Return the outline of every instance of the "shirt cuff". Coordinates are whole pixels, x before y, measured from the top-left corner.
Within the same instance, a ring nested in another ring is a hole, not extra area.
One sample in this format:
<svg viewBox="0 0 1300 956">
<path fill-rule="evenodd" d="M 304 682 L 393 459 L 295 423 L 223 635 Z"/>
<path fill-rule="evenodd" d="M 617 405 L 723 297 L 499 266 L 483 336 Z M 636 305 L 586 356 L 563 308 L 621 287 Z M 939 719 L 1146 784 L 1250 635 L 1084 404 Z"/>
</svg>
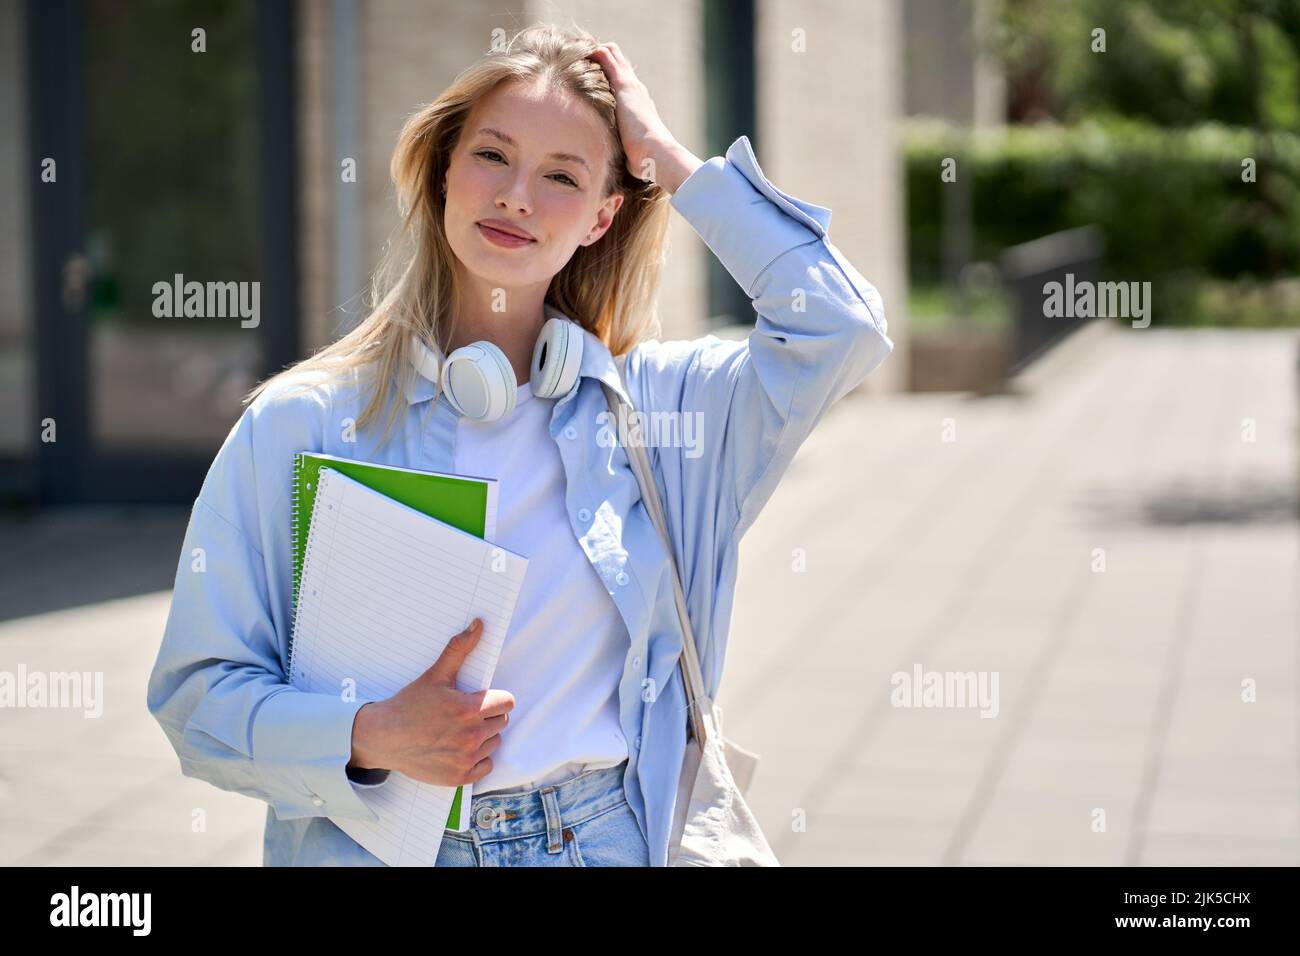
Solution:
<svg viewBox="0 0 1300 956">
<path fill-rule="evenodd" d="M 379 818 L 361 798 L 345 771 L 352 754 L 352 733 L 356 712 L 370 700 L 347 701 L 334 694 L 309 693 L 292 688 L 273 694 L 261 703 L 254 720 L 252 734 L 253 759 L 266 783 L 278 820 L 321 815 L 378 822 Z"/>
<path fill-rule="evenodd" d="M 725 157 L 712 157 L 692 172 L 670 199 L 670 203 L 687 221 L 747 294 L 751 294 L 758 276 L 771 263 L 792 248 L 826 237 L 832 212 L 827 208 L 803 201 L 777 189 L 761 171 L 747 136 L 740 136 L 729 148 Z"/>
</svg>

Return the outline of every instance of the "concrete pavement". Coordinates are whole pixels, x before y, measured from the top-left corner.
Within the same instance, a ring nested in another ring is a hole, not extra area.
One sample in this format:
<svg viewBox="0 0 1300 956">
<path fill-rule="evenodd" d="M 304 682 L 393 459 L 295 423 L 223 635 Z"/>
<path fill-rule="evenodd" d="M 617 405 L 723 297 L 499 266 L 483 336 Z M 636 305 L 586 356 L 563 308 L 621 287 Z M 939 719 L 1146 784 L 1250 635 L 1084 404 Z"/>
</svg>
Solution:
<svg viewBox="0 0 1300 956">
<path fill-rule="evenodd" d="M 1295 864 L 1300 861 L 1300 710 L 1298 706 L 1297 337 L 1291 332 L 1132 330 L 1097 324 L 1024 377 L 1024 394 L 972 399 L 953 394 L 903 396 L 836 410 L 805 449 L 746 540 L 722 701 L 729 735 L 762 754 L 750 802 L 786 864 Z M 926 671 L 998 673 L 1001 708 L 991 720 L 968 708 L 903 708 L 890 705 L 891 676 L 920 664 Z M 1242 702 L 1247 680 L 1257 688 L 1255 703 Z M 806 571 L 792 571 L 800 547 Z"/>
</svg>

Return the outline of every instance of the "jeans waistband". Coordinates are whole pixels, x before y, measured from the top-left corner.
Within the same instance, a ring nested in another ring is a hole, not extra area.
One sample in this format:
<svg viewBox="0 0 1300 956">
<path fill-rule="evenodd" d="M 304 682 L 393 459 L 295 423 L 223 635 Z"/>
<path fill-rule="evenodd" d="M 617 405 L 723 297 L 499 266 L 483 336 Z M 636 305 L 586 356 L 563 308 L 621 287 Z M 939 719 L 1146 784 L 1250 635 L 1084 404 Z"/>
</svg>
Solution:
<svg viewBox="0 0 1300 956">
<path fill-rule="evenodd" d="M 464 831 L 446 830 L 443 838 L 487 842 L 548 834 L 555 843 L 560 840 L 563 827 L 577 825 L 602 812 L 618 806 L 626 800 L 624 777 L 629 762 L 625 760 L 618 765 L 587 771 L 555 784 L 517 793 L 473 795 L 471 799 L 469 829 Z"/>
</svg>

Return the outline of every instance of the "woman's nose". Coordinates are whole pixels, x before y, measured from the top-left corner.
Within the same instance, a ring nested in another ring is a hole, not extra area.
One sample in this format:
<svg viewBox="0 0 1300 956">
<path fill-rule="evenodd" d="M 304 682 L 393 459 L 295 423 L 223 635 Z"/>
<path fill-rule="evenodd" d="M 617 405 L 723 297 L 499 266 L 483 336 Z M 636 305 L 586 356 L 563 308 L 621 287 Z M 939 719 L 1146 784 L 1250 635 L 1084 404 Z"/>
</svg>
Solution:
<svg viewBox="0 0 1300 956">
<path fill-rule="evenodd" d="M 501 193 L 497 201 L 498 206 L 522 213 L 531 213 L 532 203 L 525 183 L 516 180 L 511 182 L 506 190 Z"/>
</svg>

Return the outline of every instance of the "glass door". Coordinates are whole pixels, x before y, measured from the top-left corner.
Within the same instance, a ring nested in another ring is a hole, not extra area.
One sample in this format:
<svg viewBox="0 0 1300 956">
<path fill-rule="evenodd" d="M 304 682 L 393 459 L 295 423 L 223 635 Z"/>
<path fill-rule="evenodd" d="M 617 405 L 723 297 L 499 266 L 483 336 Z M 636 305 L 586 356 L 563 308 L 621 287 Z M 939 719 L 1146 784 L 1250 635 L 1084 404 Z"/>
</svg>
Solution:
<svg viewBox="0 0 1300 956">
<path fill-rule="evenodd" d="M 294 296 L 292 133 L 292 6 L 243 0 L 164 2 L 81 1 L 29 4 L 34 72 L 43 74 L 43 87 L 32 92 L 41 109 L 62 114 L 36 146 L 40 155 L 57 156 L 58 185 L 35 209 L 45 219 L 44 240 L 37 238 L 41 407 L 55 410 L 56 441 L 44 442 L 38 470 L 45 502 L 104 501 L 185 502 L 194 499 L 210 461 L 243 409 L 242 397 L 261 377 L 296 357 L 296 311 Z"/>
</svg>

